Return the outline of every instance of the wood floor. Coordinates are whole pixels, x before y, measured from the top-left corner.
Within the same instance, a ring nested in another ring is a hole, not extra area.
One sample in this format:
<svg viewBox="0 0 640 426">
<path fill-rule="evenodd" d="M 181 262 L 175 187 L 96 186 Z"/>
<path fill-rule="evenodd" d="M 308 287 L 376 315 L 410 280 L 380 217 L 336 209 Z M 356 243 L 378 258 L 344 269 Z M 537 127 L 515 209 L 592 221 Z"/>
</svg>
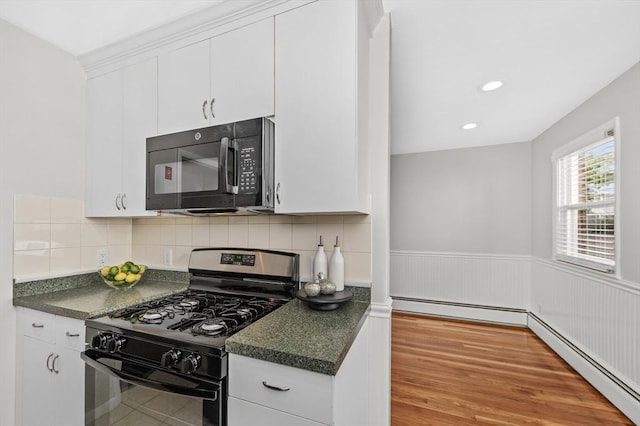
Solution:
<svg viewBox="0 0 640 426">
<path fill-rule="evenodd" d="M 465 425 L 634 425 L 527 328 L 489 325 L 406 314 L 394 313 L 392 319 L 391 413 L 393 426 L 416 425 L 460 426 Z"/>
</svg>

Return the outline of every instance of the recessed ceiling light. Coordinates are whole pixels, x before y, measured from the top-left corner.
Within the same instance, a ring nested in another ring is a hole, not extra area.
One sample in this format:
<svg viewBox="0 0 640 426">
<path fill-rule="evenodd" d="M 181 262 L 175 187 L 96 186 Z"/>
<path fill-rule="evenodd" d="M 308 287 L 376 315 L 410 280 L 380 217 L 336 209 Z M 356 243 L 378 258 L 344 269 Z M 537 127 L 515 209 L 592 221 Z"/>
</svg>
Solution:
<svg viewBox="0 0 640 426">
<path fill-rule="evenodd" d="M 486 83 L 482 86 L 481 90 L 486 92 L 495 90 L 503 86 L 503 82 L 501 81 L 495 80 L 497 81 L 491 81 Z"/>
<path fill-rule="evenodd" d="M 466 130 L 470 130 L 475 128 L 479 125 L 478 124 L 473 122 L 471 122 L 464 124 L 462 127 L 462 129 Z"/>
</svg>

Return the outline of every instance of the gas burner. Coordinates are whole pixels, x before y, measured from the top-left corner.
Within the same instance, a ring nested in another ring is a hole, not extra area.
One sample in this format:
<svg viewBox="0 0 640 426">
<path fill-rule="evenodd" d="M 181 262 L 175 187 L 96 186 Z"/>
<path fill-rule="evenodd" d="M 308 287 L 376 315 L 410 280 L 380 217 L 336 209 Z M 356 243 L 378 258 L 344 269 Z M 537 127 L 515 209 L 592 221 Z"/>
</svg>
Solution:
<svg viewBox="0 0 640 426">
<path fill-rule="evenodd" d="M 175 313 L 171 311 L 164 308 L 153 308 L 155 309 L 150 309 L 146 311 L 138 316 L 138 321 L 149 324 L 158 324 L 162 323 L 165 318 L 174 318 Z"/>
<path fill-rule="evenodd" d="M 187 297 L 170 304 L 166 306 L 166 308 L 180 314 L 183 314 L 188 312 L 197 311 L 201 303 L 197 300 Z"/>
<path fill-rule="evenodd" d="M 229 330 L 229 324 L 224 320 L 215 318 L 205 320 L 193 326 L 191 330 L 196 335 L 212 336 L 225 335 Z"/>
</svg>

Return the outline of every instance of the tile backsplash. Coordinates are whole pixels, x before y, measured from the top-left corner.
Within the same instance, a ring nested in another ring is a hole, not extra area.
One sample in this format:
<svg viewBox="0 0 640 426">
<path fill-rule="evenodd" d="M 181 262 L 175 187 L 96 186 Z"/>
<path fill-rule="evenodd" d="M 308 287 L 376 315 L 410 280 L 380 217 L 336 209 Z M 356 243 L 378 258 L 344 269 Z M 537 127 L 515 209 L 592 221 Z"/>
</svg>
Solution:
<svg viewBox="0 0 640 426">
<path fill-rule="evenodd" d="M 14 200 L 13 276 L 17 280 L 57 276 L 97 270 L 97 250 L 106 250 L 108 263 L 118 263 L 131 257 L 132 219 L 95 219 L 85 218 L 83 204 L 81 200 L 26 195 L 15 195 Z"/>
<path fill-rule="evenodd" d="M 301 254 L 301 279 L 306 280 L 311 279 L 313 256 L 321 235 L 329 259 L 337 235 L 345 261 L 345 282 L 357 284 L 369 284 L 371 280 L 371 228 L 370 217 L 365 215 L 343 216 L 302 216 L 266 215 L 261 216 L 189 217 L 166 217 L 133 219 L 133 239 L 132 256 L 138 261 L 151 265 L 168 268 L 165 262 L 165 253 L 170 250 L 172 267 L 182 269 L 186 269 L 191 249 L 199 247 L 233 247 L 244 248 L 248 247 L 289 251 Z"/>
<path fill-rule="evenodd" d="M 371 229 L 370 216 L 363 215 L 333 216 L 288 216 L 282 215 L 207 217 L 179 217 L 171 216 L 124 219 L 84 218 L 83 200 L 23 195 L 16 195 L 14 205 L 14 278 L 18 280 L 65 275 L 97 270 L 97 250 L 107 250 L 107 263 L 114 264 L 129 259 L 156 268 L 186 271 L 191 250 L 197 247 L 247 247 L 291 251 L 301 255 L 301 279 L 311 279 L 313 257 L 321 235 L 329 259 L 337 235 L 345 261 L 345 281 L 352 284 L 369 285 L 371 281 Z"/>
</svg>

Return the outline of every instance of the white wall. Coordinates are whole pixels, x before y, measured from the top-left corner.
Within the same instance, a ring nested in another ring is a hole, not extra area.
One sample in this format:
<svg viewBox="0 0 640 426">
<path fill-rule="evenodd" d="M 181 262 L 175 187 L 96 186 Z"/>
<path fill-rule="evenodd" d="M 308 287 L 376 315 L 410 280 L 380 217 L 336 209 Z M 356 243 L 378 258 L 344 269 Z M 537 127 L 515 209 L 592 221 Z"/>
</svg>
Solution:
<svg viewBox="0 0 640 426">
<path fill-rule="evenodd" d="M 531 159 L 529 142 L 399 155 L 391 156 L 391 204 L 393 208 L 391 216 L 391 249 L 415 251 L 508 254 L 530 254 L 531 231 L 530 227 L 531 209 Z"/>
<path fill-rule="evenodd" d="M 394 299 L 394 308 L 443 315 L 471 315 L 476 319 L 525 324 L 529 290 L 529 258 L 531 246 L 531 144 L 519 143 L 391 156 L 391 275 L 390 292 Z M 451 304 L 468 305 L 455 307 Z"/>
<path fill-rule="evenodd" d="M 484 320 L 527 324 L 635 422 L 640 422 L 640 337 L 640 170 L 637 164 L 640 152 L 640 64 L 637 64 L 530 143 L 392 157 L 392 216 L 391 293 L 394 298 L 394 308 Z M 552 151 L 616 116 L 620 117 L 620 177 L 617 182 L 621 203 L 621 226 L 615 233 L 621 242 L 620 278 L 551 260 Z M 501 158 L 513 164 L 503 167 Z M 502 213 L 491 206 L 502 206 Z"/>
<path fill-rule="evenodd" d="M 638 393 L 640 394 L 640 292 L 640 170 L 637 163 L 640 156 L 640 64 L 637 64 L 542 134 L 532 142 L 533 174 L 533 228 L 532 241 L 533 253 L 532 272 L 531 311 Z M 620 117 L 620 173 L 617 182 L 621 208 L 616 214 L 620 215 L 620 229 L 616 229 L 616 237 L 621 240 L 620 279 L 610 275 L 573 267 L 550 260 L 552 252 L 551 205 L 552 199 L 551 176 L 551 153 L 555 149 L 616 116 Z M 640 405 L 636 402 L 631 408 L 635 414 L 634 421 L 640 421 Z"/>
<path fill-rule="evenodd" d="M 5 349 L 0 352 L 0 375 L 3 379 L 0 385 L 0 424 L 5 425 L 15 424 L 14 401 L 15 353 L 11 348 L 15 348 L 15 313 L 12 303 L 12 270 L 13 194 L 32 194 L 82 199 L 84 184 L 84 73 L 74 57 L 1 20 L 0 21 L 0 143 L 2 159 L 0 186 L 0 279 L 4 282 L 0 287 L 0 309 L 3 319 L 0 323 L 0 335 Z"/>
</svg>

